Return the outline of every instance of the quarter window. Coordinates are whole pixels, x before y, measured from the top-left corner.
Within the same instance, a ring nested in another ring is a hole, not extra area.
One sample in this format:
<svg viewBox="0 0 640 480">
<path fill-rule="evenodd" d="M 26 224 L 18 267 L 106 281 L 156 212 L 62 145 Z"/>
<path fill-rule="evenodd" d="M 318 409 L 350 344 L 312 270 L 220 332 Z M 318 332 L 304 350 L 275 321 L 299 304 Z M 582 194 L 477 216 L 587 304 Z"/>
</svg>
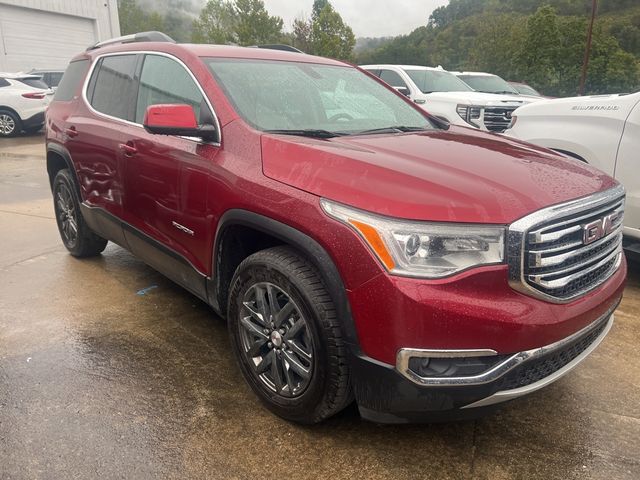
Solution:
<svg viewBox="0 0 640 480">
<path fill-rule="evenodd" d="M 55 93 L 54 100 L 57 101 L 70 101 L 79 90 L 80 85 L 85 78 L 89 65 L 89 60 L 79 60 L 70 63 L 65 71 L 61 81 Z"/>
<path fill-rule="evenodd" d="M 143 123 L 144 117 L 147 107 L 159 104 L 184 104 L 192 106 L 195 110 L 196 118 L 200 118 L 200 110 L 203 104 L 203 95 L 192 78 L 182 65 L 170 58 L 156 55 L 146 55 L 140 78 L 135 119 L 136 123 Z"/>
<path fill-rule="evenodd" d="M 93 73 L 88 94 L 90 94 L 90 102 L 94 109 L 104 114 L 123 119 L 130 119 L 130 112 L 135 89 L 134 75 L 137 59 L 137 55 L 117 55 L 104 57 L 98 67 Z"/>
</svg>

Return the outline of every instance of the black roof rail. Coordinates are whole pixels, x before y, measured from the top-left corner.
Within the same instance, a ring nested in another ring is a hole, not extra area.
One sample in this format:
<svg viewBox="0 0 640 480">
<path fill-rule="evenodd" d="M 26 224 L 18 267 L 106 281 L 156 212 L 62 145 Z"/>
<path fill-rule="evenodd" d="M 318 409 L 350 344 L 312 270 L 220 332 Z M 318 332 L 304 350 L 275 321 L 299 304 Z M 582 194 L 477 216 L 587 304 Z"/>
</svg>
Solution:
<svg viewBox="0 0 640 480">
<path fill-rule="evenodd" d="M 287 51 L 297 53 L 304 53 L 304 52 L 290 45 L 282 44 L 267 44 L 263 45 L 257 45 L 250 47 L 253 48 L 259 48 L 276 50 Z"/>
<path fill-rule="evenodd" d="M 98 42 L 95 44 L 87 48 L 88 51 L 114 44 L 124 43 L 145 42 L 164 42 L 177 43 L 170 36 L 158 31 L 150 31 L 146 32 L 141 32 L 134 34 L 127 35 L 106 40 Z"/>
</svg>

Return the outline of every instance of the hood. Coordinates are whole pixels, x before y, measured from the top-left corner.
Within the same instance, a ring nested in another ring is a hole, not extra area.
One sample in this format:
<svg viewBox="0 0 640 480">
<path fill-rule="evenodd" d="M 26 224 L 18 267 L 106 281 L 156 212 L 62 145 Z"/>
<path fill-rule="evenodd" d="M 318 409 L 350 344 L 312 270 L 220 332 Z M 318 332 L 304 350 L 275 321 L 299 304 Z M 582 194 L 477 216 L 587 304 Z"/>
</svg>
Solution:
<svg viewBox="0 0 640 480">
<path fill-rule="evenodd" d="M 265 175 L 275 180 L 316 195 L 382 215 L 416 220 L 506 224 L 536 210 L 612 187 L 617 182 L 605 174 L 585 164 L 556 155 L 549 151 L 520 142 L 466 128 L 451 127 L 448 131 L 438 130 L 407 134 L 340 137 L 324 140 L 281 135 L 264 134 L 262 138 L 263 167 Z"/>
<path fill-rule="evenodd" d="M 423 94 L 425 99 L 430 100 L 439 99 L 466 105 L 493 106 L 521 106 L 532 102 L 533 100 L 524 96 L 495 94 L 486 93 L 471 91 L 458 91 L 454 92 L 434 92 L 427 94 Z"/>
<path fill-rule="evenodd" d="M 640 102 L 640 92 L 632 94 L 617 94 L 549 99 L 519 108 L 515 114 L 519 116 L 524 115 L 538 115 L 543 116 L 552 115 L 556 116 L 561 115 L 575 117 L 612 117 L 625 119 L 634 107 L 634 106 Z"/>
</svg>

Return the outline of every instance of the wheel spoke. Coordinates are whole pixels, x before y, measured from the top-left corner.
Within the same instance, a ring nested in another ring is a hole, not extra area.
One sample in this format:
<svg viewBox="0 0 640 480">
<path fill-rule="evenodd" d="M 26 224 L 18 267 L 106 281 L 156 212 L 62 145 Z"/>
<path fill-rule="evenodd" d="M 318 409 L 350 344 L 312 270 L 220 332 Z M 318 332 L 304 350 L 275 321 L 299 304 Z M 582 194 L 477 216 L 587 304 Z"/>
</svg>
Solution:
<svg viewBox="0 0 640 480">
<path fill-rule="evenodd" d="M 310 369 L 304 366 L 294 355 L 287 351 L 283 351 L 283 355 L 284 355 L 291 368 L 301 377 L 305 380 L 309 378 L 310 374 Z"/>
<path fill-rule="evenodd" d="M 300 332 L 303 327 L 305 327 L 305 323 L 303 319 L 301 318 L 300 317 L 286 333 L 284 336 L 284 340 L 289 340 L 295 338 L 298 333 Z"/>
<path fill-rule="evenodd" d="M 272 284 L 268 284 L 266 288 L 268 301 L 269 311 L 270 315 L 275 316 L 279 310 L 279 305 L 276 297 L 276 293 Z"/>
<path fill-rule="evenodd" d="M 271 320 L 270 315 L 269 305 L 265 299 L 265 289 L 261 287 L 256 287 L 256 302 L 259 312 L 261 313 L 266 324 L 269 324 Z"/>
<path fill-rule="evenodd" d="M 283 388 L 284 384 L 282 376 L 282 371 L 284 366 L 281 357 L 276 357 L 272 360 L 271 367 L 271 371 L 272 379 L 276 387 L 276 391 L 279 393 Z"/>
<path fill-rule="evenodd" d="M 275 316 L 275 325 L 278 329 L 282 324 L 282 322 L 290 317 L 291 313 L 295 310 L 295 305 L 290 300 L 286 305 L 279 310 Z"/>
<path fill-rule="evenodd" d="M 259 338 L 253 343 L 247 352 L 247 355 L 252 358 L 257 356 L 261 353 L 260 352 L 269 339 L 266 338 Z"/>
<path fill-rule="evenodd" d="M 255 367 L 258 374 L 262 374 L 265 373 L 274 362 L 275 352 L 272 350 L 262 358 L 262 359 Z"/>
<path fill-rule="evenodd" d="M 292 340 L 286 340 L 286 344 L 291 350 L 294 353 L 303 359 L 307 362 L 311 362 L 312 357 L 311 353 L 309 353 L 300 346 L 296 341 Z"/>
<path fill-rule="evenodd" d="M 253 335 L 265 340 L 268 340 L 268 336 L 264 333 L 262 329 L 251 321 L 251 316 L 241 318 L 241 325 L 248 331 Z"/>
<path fill-rule="evenodd" d="M 286 367 L 286 364 L 284 369 L 283 369 L 285 377 L 285 380 L 288 387 L 289 393 L 291 395 L 293 395 L 295 387 L 296 387 L 296 383 L 293 378 L 291 373 L 291 369 Z M 287 364 L 288 366 L 288 361 Z"/>
<path fill-rule="evenodd" d="M 250 302 L 249 302 L 244 301 L 243 305 L 254 319 L 256 319 L 260 324 L 264 326 L 269 326 L 265 318 L 264 320 L 262 313 L 259 312 L 254 309 Z"/>
</svg>

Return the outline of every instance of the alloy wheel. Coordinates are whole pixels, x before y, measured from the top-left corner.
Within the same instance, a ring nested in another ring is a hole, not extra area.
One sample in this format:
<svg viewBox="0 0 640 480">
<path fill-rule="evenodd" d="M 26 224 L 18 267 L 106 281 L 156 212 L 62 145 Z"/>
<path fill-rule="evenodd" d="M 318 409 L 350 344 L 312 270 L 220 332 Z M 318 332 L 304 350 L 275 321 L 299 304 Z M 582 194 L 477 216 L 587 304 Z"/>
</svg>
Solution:
<svg viewBox="0 0 640 480">
<path fill-rule="evenodd" d="M 59 183 L 56 190 L 56 208 L 61 232 L 64 240 L 67 245 L 74 245 L 77 240 L 78 234 L 78 228 L 76 210 L 72 195 L 67 185 L 63 183 Z"/>
<path fill-rule="evenodd" d="M 11 135 L 15 131 L 16 125 L 14 119 L 10 116 L 6 114 L 0 114 L 0 134 L 5 135 Z"/>
<path fill-rule="evenodd" d="M 245 294 L 240 313 L 240 337 L 245 356 L 254 373 L 269 390 L 285 397 L 295 397 L 301 395 L 309 384 L 312 376 L 313 358 L 313 343 L 307 321 L 301 311 L 290 296 L 284 290 L 271 283 L 263 282 L 252 285 Z"/>
</svg>

